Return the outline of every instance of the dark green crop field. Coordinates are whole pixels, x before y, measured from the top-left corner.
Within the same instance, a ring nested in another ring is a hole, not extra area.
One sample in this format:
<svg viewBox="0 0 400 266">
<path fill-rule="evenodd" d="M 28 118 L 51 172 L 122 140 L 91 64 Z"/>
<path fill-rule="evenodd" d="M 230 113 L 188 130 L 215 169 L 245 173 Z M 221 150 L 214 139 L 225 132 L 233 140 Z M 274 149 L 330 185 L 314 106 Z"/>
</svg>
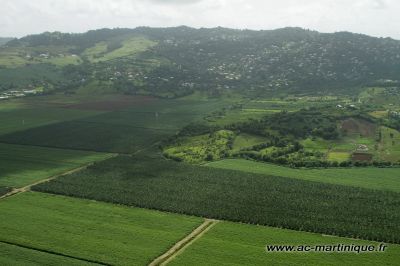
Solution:
<svg viewBox="0 0 400 266">
<path fill-rule="evenodd" d="M 22 187 L 33 183 L 62 173 L 96 161 L 100 161 L 112 157 L 112 154 L 92 152 L 71 150 L 49 148 L 32 146 L 17 145 L 0 143 L 0 186 L 13 187 Z"/>
<path fill-rule="evenodd" d="M 115 125 L 104 123 L 91 123 L 83 121 L 69 121 L 35 128 L 24 131 L 18 132 L 0 137 L 0 141 L 7 143 L 44 146 L 50 147 L 108 152 L 130 153 L 151 145 L 156 142 L 174 133 L 173 132 L 161 130 L 147 129 L 139 127 L 122 125 Z"/>
<path fill-rule="evenodd" d="M 4 187 L 0 186 L 0 196 L 4 195 L 11 191 L 11 189 L 7 187 Z"/>
<path fill-rule="evenodd" d="M 289 178 L 253 174 L 237 171 L 189 165 L 160 159 L 120 156 L 92 166 L 85 170 L 34 187 L 35 190 L 129 205 L 219 219 L 265 225 L 342 236 L 389 242 L 400 243 L 400 193 L 377 191 L 359 188 L 305 181 Z"/>
<path fill-rule="evenodd" d="M 131 107 L 127 107 L 123 110 L 99 113 L 99 109 L 118 108 L 128 102 L 112 100 L 75 104 L 63 109 L 46 108 L 38 109 L 31 113 L 28 109 L 18 109 L 0 113 L 0 118 L 4 116 L 6 122 L 4 126 L 0 126 L 0 142 L 8 143 L 83 150 L 107 152 L 131 153 L 150 146 L 174 134 L 181 128 L 192 121 L 200 119 L 207 112 L 218 106 L 222 102 L 214 101 L 185 101 L 181 100 L 171 101 L 156 100 L 140 104 L 129 103 Z M 68 119 L 62 119 L 64 113 Z"/>
</svg>

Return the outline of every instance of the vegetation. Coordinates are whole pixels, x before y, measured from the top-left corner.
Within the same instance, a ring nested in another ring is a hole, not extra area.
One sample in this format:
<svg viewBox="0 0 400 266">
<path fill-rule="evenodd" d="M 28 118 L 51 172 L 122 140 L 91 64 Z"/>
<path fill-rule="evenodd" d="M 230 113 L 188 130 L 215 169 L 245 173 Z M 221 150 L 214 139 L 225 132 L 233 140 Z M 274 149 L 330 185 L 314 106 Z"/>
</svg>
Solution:
<svg viewBox="0 0 400 266">
<path fill-rule="evenodd" d="M 96 265 L 95 263 L 91 263 L 76 259 L 34 250 L 27 248 L 17 246 L 3 243 L 0 243 L 0 263 L 3 265 L 15 266 L 22 265 L 32 266 L 43 265 L 49 266 L 54 265 L 62 265 L 81 266 L 85 266 Z"/>
<path fill-rule="evenodd" d="M 33 107 L 27 108 L 23 106 L 19 106 L 10 110 L 0 110 L 0 119 L 2 122 L 0 125 L 0 135 L 4 135 L 19 131 L 51 124 L 63 121 L 67 121 L 76 119 L 81 118 L 87 116 L 91 116 L 99 113 L 100 112 L 93 111 L 77 110 L 56 108 L 42 107 Z"/>
<path fill-rule="evenodd" d="M 140 98 L 136 101 L 126 103 L 123 98 L 115 101 L 108 101 L 86 102 L 69 105 L 68 108 L 56 109 L 53 114 L 48 107 L 36 110 L 29 114 L 29 110 L 18 110 L 3 113 L 7 120 L 5 121 L 4 132 L 15 131 L 14 127 L 20 131 L 2 135 L 0 141 L 6 143 L 32 145 L 61 148 L 107 152 L 132 153 L 152 145 L 172 135 L 181 127 L 193 120 L 200 119 L 207 111 L 211 110 L 221 103 L 221 101 L 186 101 L 182 100 L 172 101 L 159 101 L 155 99 L 144 100 Z M 63 117 L 59 123 L 51 119 L 59 117 Z M 68 119 L 68 114 L 76 115 L 75 119 Z M 22 122 L 20 117 L 25 117 Z M 118 105 L 122 105 L 120 111 Z M 102 110 L 110 112 L 103 113 Z M 116 108 L 114 112 L 112 107 Z M 31 121 L 30 117 L 34 117 Z"/>
<path fill-rule="evenodd" d="M 369 242 L 352 239 L 348 239 L 309 233 L 259 226 L 238 224 L 225 222 L 219 223 L 194 243 L 187 248 L 184 252 L 171 261 L 170 265 L 271 265 L 297 265 L 303 263 L 309 265 L 364 265 L 397 265 L 397 258 L 400 253 L 400 245 L 389 245 L 385 252 L 377 253 L 379 252 L 358 254 L 353 253 L 317 252 L 298 253 L 294 252 L 270 252 L 266 254 L 266 245 L 334 245 L 341 244 L 368 245 L 379 246 L 379 242 Z"/>
<path fill-rule="evenodd" d="M 235 170 L 251 173 L 287 177 L 298 179 L 334 184 L 358 187 L 376 190 L 382 190 L 387 191 L 400 192 L 400 180 L 399 178 L 400 168 L 377 168 L 373 167 L 357 168 L 340 168 L 318 169 L 295 169 L 268 163 L 264 163 L 240 159 L 227 159 L 205 164 L 210 167 Z"/>
<path fill-rule="evenodd" d="M 19 89 L 34 83 L 44 83 L 49 87 L 64 91 L 73 92 L 90 85 L 94 82 L 101 81 L 98 86 L 106 90 L 111 87 L 120 92 L 140 94 L 151 94 L 169 98 L 189 95 L 196 91 L 204 92 L 211 96 L 219 96 L 228 91 L 234 91 L 249 95 L 265 95 L 272 92 L 285 93 L 293 92 L 323 94 L 334 91 L 352 94 L 360 86 L 398 85 L 399 64 L 397 55 L 400 44 L 398 40 L 382 39 L 348 33 L 325 34 L 297 28 L 288 28 L 271 31 L 244 31 L 221 28 L 209 29 L 195 29 L 186 27 L 166 28 L 150 28 L 141 27 L 134 29 L 103 29 L 80 34 L 69 34 L 57 32 L 32 35 L 10 41 L 5 45 L 0 47 L 0 66 L 7 69 L 14 68 L 15 74 L 27 67 L 34 73 L 47 64 L 52 70 L 46 75 L 32 75 L 18 86 L 5 79 L 0 79 L 0 85 L 5 91 L 11 86 Z M 54 78 L 56 73 L 69 73 Z"/>
<path fill-rule="evenodd" d="M 99 161 L 112 157 L 112 154 L 67 150 L 54 149 L 50 148 L 26 146 L 19 145 L 3 144 L 0 143 L 0 159 L 2 163 L 0 167 L 0 186 L 15 187 L 20 187 L 31 184 L 35 182 L 67 171 L 92 162 Z"/>
<path fill-rule="evenodd" d="M 0 240 L 35 249 L 44 250 L 77 258 L 115 265 L 146 265 L 155 258 L 166 251 L 176 242 L 181 239 L 201 223 L 203 219 L 140 209 L 130 208 L 59 196 L 28 192 L 2 200 L 0 207 L 2 218 L 0 222 Z"/>
<path fill-rule="evenodd" d="M 183 164 L 156 158 L 147 158 L 120 156 L 92 166 L 85 170 L 34 187 L 35 190 L 129 205 L 206 217 L 273 226 L 321 233 L 380 241 L 399 243 L 398 223 L 400 212 L 400 193 L 379 191 L 299 180 L 288 178 L 269 176 Z"/>
<path fill-rule="evenodd" d="M 7 187 L 0 186 L 0 196 L 4 195 L 11 191 L 11 189 Z"/>
<path fill-rule="evenodd" d="M 330 98 L 320 107 L 305 107 L 298 110 L 292 106 L 293 110 L 289 112 L 285 110 L 268 114 L 260 110 L 261 115 L 256 118 L 248 118 L 242 121 L 240 117 L 242 113 L 236 111 L 244 106 L 252 105 L 254 101 L 250 101 L 245 104 L 234 104 L 211 113 L 204 118 L 208 122 L 201 124 L 193 124 L 182 129 L 175 137 L 164 143 L 163 150 L 166 157 L 179 161 L 198 163 L 225 158 L 243 158 L 295 167 L 305 167 L 309 168 L 324 167 L 347 167 L 352 166 L 363 167 L 368 166 L 387 167 L 399 164 L 399 131 L 382 125 L 386 123 L 369 115 L 367 106 L 360 110 L 354 108 L 352 104 L 344 106 L 339 104 L 336 107 Z M 217 132 L 230 131 L 230 136 L 221 146 Z M 268 100 L 266 108 L 271 108 L 274 101 L 280 105 L 290 102 L 290 97 L 286 100 Z M 238 116 L 238 122 L 230 121 L 230 112 Z M 304 106 L 301 102 L 297 107 Z M 265 101 L 256 100 L 256 103 Z"/>
</svg>

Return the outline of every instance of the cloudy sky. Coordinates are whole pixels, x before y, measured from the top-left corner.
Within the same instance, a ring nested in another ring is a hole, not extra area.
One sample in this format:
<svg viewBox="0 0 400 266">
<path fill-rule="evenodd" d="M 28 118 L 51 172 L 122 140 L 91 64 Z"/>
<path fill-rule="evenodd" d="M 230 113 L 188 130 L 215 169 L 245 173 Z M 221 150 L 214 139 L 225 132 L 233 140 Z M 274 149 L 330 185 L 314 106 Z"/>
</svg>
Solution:
<svg viewBox="0 0 400 266">
<path fill-rule="evenodd" d="M 194 27 L 212 27 L 219 26 L 244 29 L 272 29 L 289 26 L 296 26 L 325 32 L 348 31 L 383 37 L 391 37 L 400 40 L 400 31 L 398 27 L 400 23 L 400 0 L 247 0 L 0 0 L 1 9 L 0 22 L 0 36 L 20 37 L 27 34 L 40 33 L 46 31 L 83 32 L 91 29 L 120 27 L 153 26 L 160 27 L 186 25 Z"/>
</svg>

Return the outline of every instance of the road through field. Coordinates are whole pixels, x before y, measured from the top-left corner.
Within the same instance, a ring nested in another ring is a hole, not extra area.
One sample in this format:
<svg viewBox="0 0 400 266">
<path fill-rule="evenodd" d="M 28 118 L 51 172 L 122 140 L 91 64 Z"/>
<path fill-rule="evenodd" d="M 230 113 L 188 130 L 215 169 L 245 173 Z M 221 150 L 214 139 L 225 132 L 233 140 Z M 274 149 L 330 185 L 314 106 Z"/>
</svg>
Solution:
<svg viewBox="0 0 400 266">
<path fill-rule="evenodd" d="M 188 235 L 184 238 L 178 242 L 170 249 L 165 253 L 160 256 L 150 263 L 149 266 L 157 266 L 162 265 L 162 266 L 166 265 L 177 256 L 181 253 L 189 246 L 193 243 L 209 230 L 220 221 L 216 220 L 210 219 L 205 219 L 204 223 L 203 223 Z"/>
<path fill-rule="evenodd" d="M 92 165 L 96 162 L 92 162 L 87 164 L 71 170 L 69 170 L 60 174 L 55 175 L 38 181 L 23 187 L 19 188 L 15 188 L 6 194 L 2 196 L 0 196 L 0 200 L 14 195 L 17 194 L 28 191 L 34 186 L 42 183 L 50 181 L 58 177 L 71 174 L 79 171 L 85 169 L 91 165 Z M 108 159 L 117 156 L 117 154 L 114 155 L 107 158 Z"/>
</svg>

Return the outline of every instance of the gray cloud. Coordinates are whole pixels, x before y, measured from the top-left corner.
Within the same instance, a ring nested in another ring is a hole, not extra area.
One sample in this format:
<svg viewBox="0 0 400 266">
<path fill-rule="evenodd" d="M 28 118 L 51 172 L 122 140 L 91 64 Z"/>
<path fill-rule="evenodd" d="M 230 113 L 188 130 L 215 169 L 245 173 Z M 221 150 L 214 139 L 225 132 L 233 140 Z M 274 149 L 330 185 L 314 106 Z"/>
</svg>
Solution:
<svg viewBox="0 0 400 266">
<path fill-rule="evenodd" d="M 201 2 L 204 0 L 148 0 L 151 2 L 166 5 L 170 5 L 170 4 L 174 5 L 178 4 L 179 5 L 188 5 Z"/>
<path fill-rule="evenodd" d="M 400 0 L 309 0 L 305 1 L 291 0 L 149 0 L 37 0 L 1 0 L 2 6 L 0 20 L 0 36 L 18 36 L 46 31 L 81 32 L 102 27 L 126 27 L 149 26 L 162 27 L 184 25 L 195 27 L 214 27 L 219 26 L 236 28 L 263 29 L 271 29 L 289 26 L 297 26 L 316 30 L 324 32 L 349 31 L 384 37 L 389 36 L 400 39 L 400 33 L 397 29 L 397 25 L 400 25 L 400 17 L 397 13 L 400 8 Z"/>
</svg>

